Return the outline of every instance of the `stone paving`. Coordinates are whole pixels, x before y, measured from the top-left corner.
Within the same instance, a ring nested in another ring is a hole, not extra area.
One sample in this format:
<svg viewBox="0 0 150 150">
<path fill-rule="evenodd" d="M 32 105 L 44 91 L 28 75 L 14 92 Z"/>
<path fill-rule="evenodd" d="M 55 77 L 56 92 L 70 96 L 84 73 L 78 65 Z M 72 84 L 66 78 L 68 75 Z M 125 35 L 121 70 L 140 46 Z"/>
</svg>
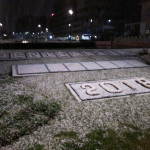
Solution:
<svg viewBox="0 0 150 150">
<path fill-rule="evenodd" d="M 27 76 L 41 74 L 47 73 L 60 72 L 64 72 L 81 71 L 99 70 L 114 69 L 120 69 L 130 67 L 128 68 L 143 67 L 150 67 L 150 65 L 148 65 L 140 61 L 136 60 L 120 60 L 116 61 L 102 61 L 84 62 L 66 63 L 47 64 L 38 64 L 14 65 L 12 67 L 12 74 L 14 77 L 21 76 Z"/>
<path fill-rule="evenodd" d="M 31 59 L 35 59 L 50 58 L 54 58 L 73 57 L 79 57 L 96 56 L 137 56 L 137 53 L 133 52 L 117 50 L 100 50 L 102 51 L 96 50 L 79 50 L 75 51 L 71 50 L 72 51 L 54 51 L 50 52 L 50 51 L 45 52 L 40 51 L 28 52 L 18 52 L 20 51 L 14 52 L 10 52 L 0 51 L 0 61 L 5 60 L 16 60 Z"/>
</svg>

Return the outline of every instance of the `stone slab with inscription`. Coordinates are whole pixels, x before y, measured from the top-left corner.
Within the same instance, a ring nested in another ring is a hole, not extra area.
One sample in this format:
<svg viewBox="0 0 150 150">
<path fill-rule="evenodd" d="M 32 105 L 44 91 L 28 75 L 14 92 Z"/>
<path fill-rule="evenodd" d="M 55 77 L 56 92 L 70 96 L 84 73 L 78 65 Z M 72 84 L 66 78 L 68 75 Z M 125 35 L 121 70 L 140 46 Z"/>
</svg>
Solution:
<svg viewBox="0 0 150 150">
<path fill-rule="evenodd" d="M 57 56 L 52 52 L 40 52 L 43 58 L 56 58 Z"/>
<path fill-rule="evenodd" d="M 68 54 L 69 54 L 73 57 L 83 57 L 84 55 L 79 52 L 73 51 L 72 52 L 68 52 Z"/>
<path fill-rule="evenodd" d="M 10 58 L 13 59 L 27 59 L 26 56 L 27 55 L 23 52 L 12 52 L 14 53 L 10 53 Z"/>
<path fill-rule="evenodd" d="M 55 52 L 55 54 L 59 57 L 71 57 L 67 52 L 57 51 L 59 52 Z"/>
<path fill-rule="evenodd" d="M 0 60 L 8 60 L 9 58 L 9 53 L 7 52 L 0 52 Z"/>
<path fill-rule="evenodd" d="M 27 52 L 26 54 L 28 59 L 33 59 L 34 58 L 35 59 L 42 58 L 42 57 L 39 52 Z"/>
<path fill-rule="evenodd" d="M 141 94 L 150 93 L 150 80 L 145 78 L 146 77 L 142 77 L 140 78 L 122 79 L 110 80 L 98 81 L 88 82 L 70 83 L 66 84 L 67 87 L 70 91 L 76 98 L 77 100 L 81 101 L 92 100 L 108 98 L 124 96 L 135 94 Z"/>
</svg>

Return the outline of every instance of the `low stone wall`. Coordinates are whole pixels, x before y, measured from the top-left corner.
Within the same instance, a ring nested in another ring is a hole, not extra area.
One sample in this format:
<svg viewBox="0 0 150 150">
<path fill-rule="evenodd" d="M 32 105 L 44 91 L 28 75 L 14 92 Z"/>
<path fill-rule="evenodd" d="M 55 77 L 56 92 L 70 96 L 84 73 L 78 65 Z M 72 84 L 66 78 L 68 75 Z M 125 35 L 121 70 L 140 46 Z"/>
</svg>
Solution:
<svg viewBox="0 0 150 150">
<path fill-rule="evenodd" d="M 120 42 L 112 41 L 114 42 L 108 41 L 96 41 L 95 44 L 97 48 L 150 48 L 150 43 L 136 42 Z"/>
<path fill-rule="evenodd" d="M 77 43 L 0 43 L 0 49 L 60 49 L 75 48 L 87 48 L 85 49 L 91 48 L 95 48 L 95 42 L 81 42 Z"/>
</svg>

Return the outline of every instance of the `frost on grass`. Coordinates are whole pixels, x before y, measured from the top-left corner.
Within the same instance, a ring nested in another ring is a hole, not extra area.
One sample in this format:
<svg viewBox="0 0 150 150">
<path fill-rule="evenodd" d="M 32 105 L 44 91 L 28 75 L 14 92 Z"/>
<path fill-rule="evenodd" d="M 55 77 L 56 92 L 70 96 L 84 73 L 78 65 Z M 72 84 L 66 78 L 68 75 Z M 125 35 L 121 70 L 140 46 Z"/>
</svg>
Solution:
<svg viewBox="0 0 150 150">
<path fill-rule="evenodd" d="M 59 115 L 45 125 L 38 128 L 31 134 L 24 136 L 17 141 L 8 146 L 2 149 L 20 149 L 23 147 L 32 147 L 36 143 L 43 145 L 45 149 L 61 149 L 63 143 L 74 141 L 78 143 L 75 138 L 75 137 L 81 140 L 79 143 L 83 144 L 88 140 L 86 136 L 93 131 L 98 128 L 99 128 L 105 131 L 110 130 L 120 135 L 121 134 L 128 130 L 132 132 L 133 129 L 121 124 L 126 124 L 135 126 L 141 130 L 146 130 L 150 128 L 149 124 L 150 120 L 150 110 L 149 112 L 150 104 L 150 94 L 144 95 L 135 95 L 124 98 L 122 97 L 116 98 L 112 98 L 107 100 L 103 100 L 89 101 L 80 103 L 76 100 L 74 98 L 65 86 L 65 83 L 82 82 L 103 80 L 110 79 L 117 79 L 139 77 L 143 76 L 149 78 L 150 76 L 150 72 L 148 68 L 138 68 L 134 69 L 111 70 L 86 72 L 59 73 L 35 77 L 30 77 L 18 79 L 11 93 L 16 93 L 17 95 L 20 91 L 28 93 L 34 93 L 34 99 L 49 99 L 55 102 L 60 104 L 62 110 Z M 67 138 L 63 138 L 59 135 L 68 133 Z M 9 89 L 11 89 L 9 85 Z"/>
<path fill-rule="evenodd" d="M 34 100 L 34 96 L 33 92 L 32 95 L 28 95 L 27 91 L 26 91 L 22 89 L 27 89 L 23 86 L 16 82 L 12 83 L 6 84 L 7 79 L 4 79 L 2 85 L 1 83 L 1 87 L 0 96 L 1 94 L 0 101 L 0 147 L 4 146 L 3 147 L 13 143 L 21 137 L 25 135 L 28 135 L 35 131 L 40 127 L 46 124 L 47 124 L 52 118 L 53 120 L 60 110 L 61 109 L 59 104 L 50 100 L 45 99 L 41 100 L 41 99 Z M 19 93 L 15 91 L 20 91 Z"/>
</svg>

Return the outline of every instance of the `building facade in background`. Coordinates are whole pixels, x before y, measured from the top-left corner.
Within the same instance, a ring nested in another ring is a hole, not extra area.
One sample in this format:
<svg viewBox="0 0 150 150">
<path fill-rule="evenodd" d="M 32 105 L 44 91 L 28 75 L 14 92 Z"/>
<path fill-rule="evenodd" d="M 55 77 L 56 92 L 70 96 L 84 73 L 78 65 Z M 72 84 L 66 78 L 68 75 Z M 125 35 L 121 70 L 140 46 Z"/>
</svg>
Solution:
<svg viewBox="0 0 150 150">
<path fill-rule="evenodd" d="M 111 31 L 115 30 L 115 25 L 119 18 L 119 15 L 115 9 L 117 9 L 116 4 L 117 0 L 112 1 L 108 0 L 103 1 L 103 0 L 75 0 L 58 0 L 54 7 L 55 16 L 51 17 L 53 35 L 58 36 L 65 36 L 63 37 L 69 36 L 70 32 L 70 24 L 71 26 L 71 34 L 75 37 L 77 38 L 85 36 L 86 39 L 87 34 L 96 38 L 104 31 L 109 32 L 113 32 Z M 73 15 L 68 14 L 69 9 L 73 9 Z"/>
<path fill-rule="evenodd" d="M 56 36 L 65 36 L 63 37 L 69 36 L 70 31 L 70 27 L 68 26 L 71 21 L 71 34 L 75 37 L 82 37 L 88 35 L 99 38 L 107 36 L 107 34 L 112 34 L 119 35 L 124 34 L 124 25 L 127 23 L 136 21 L 140 21 L 140 8 L 138 4 L 138 0 L 127 1 L 121 0 L 89 0 L 58 0 L 54 7 L 55 17 L 54 15 L 51 19 L 52 27 L 53 34 Z M 71 17 L 68 12 L 69 9 L 72 9 L 74 13 Z"/>
<path fill-rule="evenodd" d="M 38 30 L 37 27 L 38 24 L 43 24 L 42 28 L 44 29 L 47 24 L 49 23 L 48 21 L 52 10 L 53 4 L 53 0 L 0 0 L 0 23 L 2 23 L 4 32 L 10 33 L 15 32 L 34 32 Z M 45 24 L 45 17 L 47 22 Z"/>
<path fill-rule="evenodd" d="M 141 22 L 143 22 L 143 24 L 144 24 L 142 28 L 143 34 L 144 35 L 149 36 L 150 34 L 150 0 L 142 0 L 142 7 L 141 18 Z"/>
</svg>

